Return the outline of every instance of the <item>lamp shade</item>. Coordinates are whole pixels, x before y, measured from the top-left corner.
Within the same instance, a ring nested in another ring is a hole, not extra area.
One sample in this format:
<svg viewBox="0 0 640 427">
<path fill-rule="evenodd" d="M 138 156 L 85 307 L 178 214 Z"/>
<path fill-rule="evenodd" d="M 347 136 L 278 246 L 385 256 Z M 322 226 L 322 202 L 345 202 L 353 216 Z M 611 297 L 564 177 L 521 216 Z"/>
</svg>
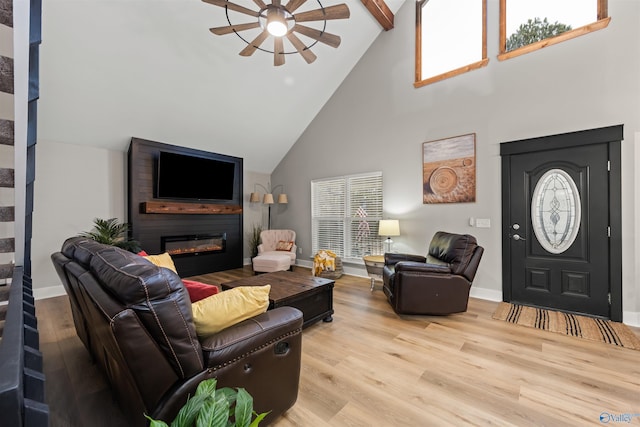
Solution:
<svg viewBox="0 0 640 427">
<path fill-rule="evenodd" d="M 378 235 L 383 236 L 400 236 L 399 225 L 399 220 L 379 220 L 379 226 Z"/>
<path fill-rule="evenodd" d="M 281 204 L 286 204 L 288 203 L 288 199 L 287 195 L 288 194 L 282 193 L 278 195 L 278 203 Z"/>
<path fill-rule="evenodd" d="M 274 194 L 269 193 L 265 194 L 263 200 L 263 204 L 274 204 L 274 200 L 273 195 Z"/>
<path fill-rule="evenodd" d="M 251 203 L 255 203 L 260 201 L 260 193 L 254 192 L 252 192 L 250 196 L 250 201 Z"/>
</svg>

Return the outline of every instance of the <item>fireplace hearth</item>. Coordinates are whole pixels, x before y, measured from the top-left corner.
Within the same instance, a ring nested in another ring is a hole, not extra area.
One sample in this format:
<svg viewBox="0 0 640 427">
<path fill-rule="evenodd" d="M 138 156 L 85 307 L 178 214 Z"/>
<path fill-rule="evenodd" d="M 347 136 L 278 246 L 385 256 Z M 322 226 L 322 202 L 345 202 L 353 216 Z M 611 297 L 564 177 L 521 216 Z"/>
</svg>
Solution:
<svg viewBox="0 0 640 427">
<path fill-rule="evenodd" d="M 161 247 L 163 252 L 166 252 L 173 257 L 179 257 L 194 256 L 203 254 L 224 253 L 226 250 L 226 232 L 221 234 L 199 235 L 165 236 L 161 236 Z"/>
</svg>

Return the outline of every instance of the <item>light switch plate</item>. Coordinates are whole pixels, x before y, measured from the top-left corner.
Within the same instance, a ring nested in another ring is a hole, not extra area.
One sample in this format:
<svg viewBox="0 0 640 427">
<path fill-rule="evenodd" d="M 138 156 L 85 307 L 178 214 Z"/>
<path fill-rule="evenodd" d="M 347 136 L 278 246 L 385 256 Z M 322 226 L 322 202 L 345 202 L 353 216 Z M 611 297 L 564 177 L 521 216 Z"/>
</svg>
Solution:
<svg viewBox="0 0 640 427">
<path fill-rule="evenodd" d="M 491 226 L 491 220 L 488 218 L 477 218 L 476 221 L 476 227 L 481 228 L 490 228 Z"/>
</svg>

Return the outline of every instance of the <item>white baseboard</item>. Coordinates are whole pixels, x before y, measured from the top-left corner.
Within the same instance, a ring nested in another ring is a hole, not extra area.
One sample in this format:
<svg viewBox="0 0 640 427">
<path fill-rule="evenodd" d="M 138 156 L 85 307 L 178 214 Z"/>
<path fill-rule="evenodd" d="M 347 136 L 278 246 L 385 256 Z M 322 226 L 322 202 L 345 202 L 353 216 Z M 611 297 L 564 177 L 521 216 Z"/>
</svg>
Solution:
<svg viewBox="0 0 640 427">
<path fill-rule="evenodd" d="M 638 327 L 640 327 L 640 312 L 623 311 L 623 323 L 629 326 Z"/>
<path fill-rule="evenodd" d="M 62 285 L 56 285 L 58 286 L 53 286 L 41 288 L 33 288 L 33 295 L 35 300 L 38 300 L 66 295 L 67 295 L 65 290 Z"/>
<path fill-rule="evenodd" d="M 471 297 L 485 300 L 494 301 L 502 301 L 502 291 L 488 289 L 484 288 L 474 287 L 472 285 L 470 292 Z"/>
</svg>

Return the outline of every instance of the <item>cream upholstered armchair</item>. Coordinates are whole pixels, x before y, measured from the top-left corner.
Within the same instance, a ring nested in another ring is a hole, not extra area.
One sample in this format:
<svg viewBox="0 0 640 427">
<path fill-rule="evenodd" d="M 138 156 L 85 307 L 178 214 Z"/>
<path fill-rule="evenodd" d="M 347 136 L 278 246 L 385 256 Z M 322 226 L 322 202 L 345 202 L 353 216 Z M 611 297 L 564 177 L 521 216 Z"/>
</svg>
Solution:
<svg viewBox="0 0 640 427">
<path fill-rule="evenodd" d="M 297 247 L 295 243 L 296 235 L 295 231 L 282 229 L 263 230 L 260 235 L 261 243 L 258 247 L 258 256 L 272 254 L 287 254 L 291 257 L 290 265 L 295 265 Z"/>
</svg>

